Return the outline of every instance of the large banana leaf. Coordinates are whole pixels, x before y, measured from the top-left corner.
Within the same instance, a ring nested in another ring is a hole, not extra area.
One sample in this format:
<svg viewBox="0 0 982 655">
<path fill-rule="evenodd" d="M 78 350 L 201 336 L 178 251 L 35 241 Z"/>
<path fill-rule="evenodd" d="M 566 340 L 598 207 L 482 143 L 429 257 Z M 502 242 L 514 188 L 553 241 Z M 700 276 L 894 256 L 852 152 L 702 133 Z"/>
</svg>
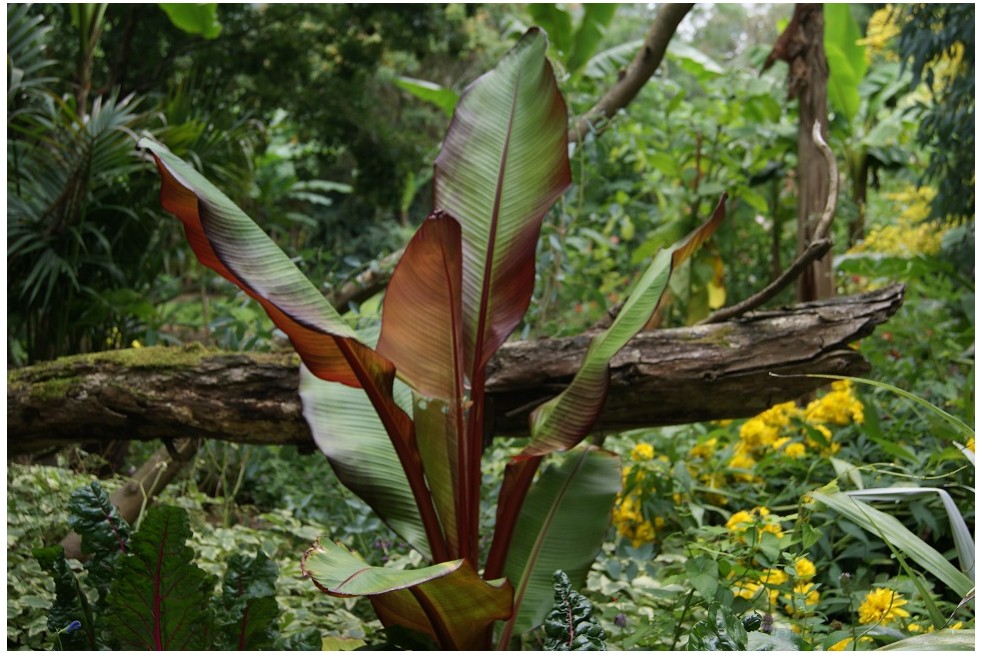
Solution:
<svg viewBox="0 0 982 655">
<path fill-rule="evenodd" d="M 585 437 L 599 416 L 605 401 L 609 383 L 609 361 L 623 346 L 643 328 L 655 310 L 667 286 L 671 272 L 713 234 L 725 216 L 725 193 L 710 219 L 674 248 L 660 251 L 632 291 L 612 325 L 594 338 L 572 383 L 559 395 L 536 409 L 530 419 L 532 439 L 521 456 L 536 456 L 573 447 Z"/>
<path fill-rule="evenodd" d="M 827 3 L 823 8 L 825 25 L 824 34 L 824 46 L 829 67 L 828 88 L 829 101 L 836 110 L 841 112 L 849 123 L 859 110 L 861 100 L 859 88 L 867 69 L 864 46 L 857 43 L 862 37 L 859 26 L 851 14 L 851 6 L 847 4 Z"/>
<path fill-rule="evenodd" d="M 896 518 L 860 502 L 844 493 L 831 490 L 822 489 L 811 492 L 813 498 L 846 517 L 867 531 L 884 539 L 888 539 L 893 546 L 903 552 L 963 598 L 974 588 L 973 580 L 953 566 L 948 559 L 901 524 Z"/>
<path fill-rule="evenodd" d="M 487 582 L 481 579 L 469 563 L 461 559 L 441 563 L 417 570 L 397 570 L 371 566 L 342 546 L 327 542 L 317 544 L 304 555 L 301 568 L 324 592 L 337 596 L 369 595 L 377 614 L 385 626 L 397 625 L 432 636 L 442 648 L 458 650 L 479 649 L 483 647 L 486 632 L 494 621 L 506 619 L 511 614 L 512 588 L 506 581 Z"/>
<path fill-rule="evenodd" d="M 230 200 L 192 167 L 161 145 L 143 138 L 137 145 L 151 151 L 161 175 L 161 204 L 183 222 L 190 246 L 201 262 L 241 288 L 260 303 L 276 325 L 286 333 L 306 366 L 316 377 L 364 389 L 390 438 L 416 501 L 431 548 L 440 559 L 446 554 L 438 521 L 423 473 L 411 418 L 396 404 L 392 392 L 395 374 L 395 365 L 362 342 L 323 296 L 296 266 L 256 224 Z"/>
<path fill-rule="evenodd" d="M 459 223 L 449 215 L 438 211 L 424 222 L 407 247 L 388 286 L 382 310 L 382 325 L 377 350 L 395 363 L 400 375 L 423 397 L 413 405 L 414 421 L 425 473 L 452 557 L 462 554 L 476 556 L 476 550 L 461 554 L 460 545 L 473 542 L 467 535 L 469 521 L 457 515 L 473 504 L 473 485 L 466 484 L 459 472 L 467 470 L 467 463 L 480 457 L 479 440 L 466 438 L 464 418 L 465 395 L 461 311 L 461 237 Z"/>
<path fill-rule="evenodd" d="M 528 308 L 534 283 L 535 253 L 542 217 L 571 181 L 567 149 L 567 112 L 550 65 L 544 55 L 547 43 L 544 33 L 533 27 L 494 69 L 478 79 L 462 93 L 441 152 L 435 162 L 435 208 L 450 213 L 462 226 L 464 339 L 467 367 L 473 379 L 516 326 Z"/>
<path fill-rule="evenodd" d="M 391 529 L 429 560 L 432 556 L 422 521 L 405 473 L 385 429 L 364 390 L 322 380 L 313 375 L 305 366 L 301 366 L 299 389 L 304 415 L 315 442 L 328 458 L 339 480 L 372 508 Z M 397 383 L 393 391 L 401 405 L 407 406 L 413 401 L 409 388 Z"/>
<path fill-rule="evenodd" d="M 506 626 L 499 645 L 507 644 L 510 635 L 536 627 L 543 621 L 553 603 L 552 574 L 559 569 L 565 571 L 575 587 L 581 586 L 607 532 L 612 506 L 621 484 L 620 459 L 615 455 L 592 446 L 567 455 L 557 464 L 547 468 L 532 487 L 523 505 L 505 564 L 505 573 L 514 586 L 516 613 Z"/>
<path fill-rule="evenodd" d="M 382 309 L 382 324 L 377 351 L 395 364 L 400 376 L 423 396 L 459 403 L 465 396 L 462 361 L 461 292 L 460 224 L 447 214 L 435 214 L 424 221 L 408 245 L 388 285 Z"/>
<path fill-rule="evenodd" d="M 261 304 L 276 324 L 288 335 L 307 366 L 317 377 L 357 387 L 364 386 L 372 376 L 381 378 L 395 374 L 393 365 L 359 342 L 354 332 L 314 286 L 264 232 L 230 200 L 191 166 L 154 141 L 144 138 L 137 145 L 151 151 L 162 177 L 161 200 L 163 207 L 182 221 L 191 247 L 201 262 L 241 288 Z"/>
</svg>

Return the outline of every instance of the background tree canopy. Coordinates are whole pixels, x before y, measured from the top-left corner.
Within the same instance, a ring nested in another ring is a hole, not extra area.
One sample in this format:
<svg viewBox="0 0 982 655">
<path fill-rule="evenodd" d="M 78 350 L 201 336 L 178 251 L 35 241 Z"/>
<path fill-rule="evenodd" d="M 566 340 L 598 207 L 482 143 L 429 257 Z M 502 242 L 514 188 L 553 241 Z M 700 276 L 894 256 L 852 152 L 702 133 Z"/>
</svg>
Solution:
<svg viewBox="0 0 982 655">
<path fill-rule="evenodd" d="M 176 22 L 158 5 L 112 5 L 81 16 L 67 5 L 36 5 L 13 12 L 12 65 L 21 72 L 8 95 L 9 124 L 11 320 L 10 361 L 21 362 L 127 344 L 180 340 L 173 328 L 190 324 L 229 348 L 258 344 L 271 329 L 246 308 L 210 297 L 214 281 L 185 259 L 177 229 L 153 204 L 154 182 L 128 151 L 131 137 L 147 131 L 193 162 L 298 257 L 305 272 L 333 287 L 406 242 L 411 227 L 429 211 L 433 159 L 448 120 L 440 107 L 415 97 L 401 80 L 423 80 L 453 97 L 505 50 L 524 24 L 540 23 L 553 31 L 552 49 L 573 114 L 583 114 L 630 61 L 654 13 L 638 5 L 578 12 L 542 6 L 420 5 L 224 5 Z M 792 257 L 795 106 L 780 93 L 783 69 L 756 74 L 789 11 L 773 7 L 697 6 L 683 25 L 655 82 L 649 84 L 600 139 L 588 138 L 574 157 L 577 185 L 546 222 L 536 297 L 524 333 L 572 333 L 596 320 L 618 298 L 643 259 L 690 230 L 725 188 L 737 199 L 716 245 L 677 275 L 668 322 L 695 321 L 726 300 L 745 297 L 775 275 Z M 967 171 L 974 132 L 972 34 L 927 29 L 927 24 L 966 25 L 943 10 L 892 11 L 903 69 L 869 45 L 857 55 L 874 63 L 865 76 L 849 81 L 863 114 L 842 120 L 836 111 L 833 135 L 852 181 L 835 228 L 865 223 L 867 181 L 878 186 L 882 169 L 910 178 L 914 161 L 926 160 L 928 180 L 938 179 L 932 217 L 965 216 L 973 205 L 970 179 L 946 173 Z M 903 83 L 933 82 L 932 98 L 904 94 Z M 966 148 L 938 148 L 939 134 L 959 135 Z M 956 57 L 935 82 L 933 61 L 943 54 Z M 873 11 L 858 6 L 852 20 L 857 35 Z M 916 145 L 907 129 L 923 114 Z M 172 301 L 199 297 L 197 309 Z"/>
</svg>

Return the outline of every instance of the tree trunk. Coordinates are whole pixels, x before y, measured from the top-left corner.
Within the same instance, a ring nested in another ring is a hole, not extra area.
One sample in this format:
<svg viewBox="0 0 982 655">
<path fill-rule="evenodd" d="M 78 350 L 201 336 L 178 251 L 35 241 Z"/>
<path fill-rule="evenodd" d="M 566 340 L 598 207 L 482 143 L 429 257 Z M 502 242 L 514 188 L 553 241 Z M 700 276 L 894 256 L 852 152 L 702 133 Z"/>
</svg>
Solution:
<svg viewBox="0 0 982 655">
<path fill-rule="evenodd" d="M 828 140 L 827 92 L 828 70 L 823 43 L 824 27 L 822 4 L 796 4 L 792 18 L 784 32 L 780 35 L 764 65 L 765 71 L 777 60 L 788 62 L 788 98 L 798 98 L 799 108 L 797 183 L 798 187 L 798 254 L 802 253 L 814 239 L 815 229 L 826 204 L 829 186 L 827 165 L 821 152 L 812 138 L 812 130 L 816 121 L 820 122 L 822 138 Z M 799 303 L 833 297 L 835 290 L 829 253 L 807 266 L 798 280 L 797 292 Z"/>
<path fill-rule="evenodd" d="M 828 172 L 822 155 L 811 137 L 812 127 L 817 119 L 822 127 L 822 137 L 828 139 L 827 91 L 828 71 L 823 44 L 824 28 L 822 4 L 798 4 L 795 11 L 800 13 L 799 24 L 804 42 L 802 54 L 793 61 L 790 74 L 798 78 L 794 83 L 799 102 L 798 153 L 798 205 L 799 215 L 798 238 L 798 253 L 802 252 L 813 239 L 816 224 L 825 206 L 828 193 Z M 832 270 L 832 256 L 828 254 L 806 268 L 798 282 L 798 300 L 802 302 L 832 297 L 835 292 Z"/>
<path fill-rule="evenodd" d="M 299 359 L 293 354 L 226 354 L 202 349 L 146 348 L 71 357 L 8 372 L 7 455 L 27 454 L 86 441 L 210 438 L 250 444 L 291 444 L 313 451 L 314 443 L 302 418 L 297 389 Z M 595 431 L 600 432 L 751 416 L 777 403 L 792 400 L 825 384 L 825 380 L 801 377 L 780 378 L 773 375 L 830 374 L 861 375 L 870 367 L 851 345 L 888 319 L 902 303 L 903 286 L 896 285 L 873 292 L 800 305 L 786 310 L 758 312 L 731 322 L 641 333 L 626 346 L 611 362 L 611 390 Z M 488 378 L 489 414 L 495 435 L 528 435 L 528 412 L 563 389 L 576 372 L 591 337 L 586 336 L 506 343 L 490 364 Z"/>
</svg>

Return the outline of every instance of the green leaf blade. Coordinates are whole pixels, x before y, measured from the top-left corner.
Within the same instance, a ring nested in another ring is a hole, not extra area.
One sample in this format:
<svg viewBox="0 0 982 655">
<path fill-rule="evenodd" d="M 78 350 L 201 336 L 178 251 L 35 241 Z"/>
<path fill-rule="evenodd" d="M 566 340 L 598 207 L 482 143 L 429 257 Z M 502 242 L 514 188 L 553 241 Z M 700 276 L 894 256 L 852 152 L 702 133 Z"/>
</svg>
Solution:
<svg viewBox="0 0 982 655">
<path fill-rule="evenodd" d="M 166 13 L 172 24 L 187 33 L 201 36 L 207 39 L 213 39 L 218 37 L 222 30 L 222 25 L 217 17 L 217 3 L 159 3 L 160 8 Z"/>
<path fill-rule="evenodd" d="M 441 109 L 448 118 L 452 117 L 454 109 L 459 99 L 458 94 L 451 89 L 444 88 L 432 82 L 401 76 L 394 81 L 396 85 L 420 99 L 430 103 Z"/>
<path fill-rule="evenodd" d="M 48 614 L 47 627 L 50 632 L 57 633 L 65 629 L 74 621 L 78 621 L 83 625 L 71 634 L 61 633 L 58 638 L 63 649 L 76 650 L 96 650 L 96 628 L 93 624 L 94 620 L 88 601 L 74 574 L 68 566 L 63 549 L 60 545 L 50 547 L 33 549 L 33 554 L 42 569 L 48 572 L 55 584 L 55 601 Z"/>
<path fill-rule="evenodd" d="M 119 561 L 108 598 L 108 618 L 109 627 L 124 649 L 141 650 L 204 650 L 211 646 L 212 627 L 211 593 L 215 579 L 193 563 L 194 552 L 184 544 L 191 535 L 187 514 L 183 509 L 158 505 L 150 509 L 131 541 L 130 553 Z"/>
<path fill-rule="evenodd" d="M 844 493 L 818 490 L 812 493 L 813 498 L 846 517 L 867 531 L 882 538 L 889 539 L 891 544 L 904 553 L 962 597 L 966 596 L 974 587 L 973 580 L 953 566 L 943 555 L 926 543 L 905 527 L 894 517 L 864 504 Z"/>
<path fill-rule="evenodd" d="M 567 151 L 567 111 L 549 63 L 545 58 L 546 39 L 540 30 L 531 29 L 494 69 L 477 80 L 463 93 L 434 169 L 436 209 L 445 211 L 459 220 L 462 229 L 464 338 L 467 370 L 477 373 L 519 323 L 529 304 L 534 283 L 534 256 L 543 215 L 569 184 L 571 177 Z"/>
<path fill-rule="evenodd" d="M 279 568 L 259 550 L 254 558 L 238 554 L 229 557 L 226 574 L 222 585 L 220 633 L 224 650 L 264 650 L 272 648 L 275 642 L 277 622 L 280 613 L 276 598 L 276 584 Z"/>
<path fill-rule="evenodd" d="M 823 15 L 825 24 L 824 35 L 824 46 L 829 67 L 828 92 L 830 103 L 851 122 L 858 112 L 861 101 L 859 87 L 866 73 L 865 47 L 857 43 L 862 37 L 858 25 L 852 16 L 850 4 L 831 4 L 823 5 Z"/>
<path fill-rule="evenodd" d="M 310 577 L 320 589 L 331 595 L 342 597 L 375 595 L 408 588 L 448 575 L 462 566 L 463 560 L 443 562 L 420 569 L 410 570 L 399 570 L 369 565 L 342 545 L 330 541 L 316 544 L 304 554 L 301 564 L 301 569 L 305 577 Z"/>
<path fill-rule="evenodd" d="M 614 500 L 621 487 L 620 459 L 615 455 L 595 448 L 586 448 L 566 456 L 557 464 L 547 468 L 533 485 L 521 509 L 503 570 L 516 589 L 516 612 L 509 632 L 518 633 L 541 625 L 553 602 L 553 573 L 558 569 L 565 570 L 574 586 L 581 586 L 606 534 Z"/>
<path fill-rule="evenodd" d="M 463 379 L 461 297 L 461 238 L 459 222 L 447 214 L 433 214 L 424 221 L 406 248 L 388 285 L 382 307 L 382 324 L 377 351 L 395 364 L 398 372 L 421 395 L 457 403 L 464 398 Z"/>
<path fill-rule="evenodd" d="M 94 482 L 73 492 L 69 499 L 69 527 L 80 535 L 82 552 L 93 556 L 86 564 L 89 575 L 89 580 L 98 591 L 100 600 L 104 602 L 110 586 L 116 561 L 127 552 L 127 545 L 131 536 L 130 527 L 114 505 L 110 502 L 108 494 L 102 489 L 98 482 Z"/>
<path fill-rule="evenodd" d="M 532 439 L 520 456 L 527 457 L 538 456 L 571 448 L 581 441 L 589 432 L 603 408 L 609 384 L 609 361 L 622 347 L 642 329 L 654 312 L 667 286 L 671 272 L 701 246 L 715 231 L 725 217 L 725 193 L 713 213 L 712 217 L 673 249 L 659 252 L 634 288 L 611 326 L 592 340 L 579 371 L 570 385 L 559 395 L 537 408 L 530 417 Z"/>
<path fill-rule="evenodd" d="M 423 523 L 405 472 L 383 425 L 364 390 L 322 380 L 301 366 L 299 388 L 304 417 L 310 427 L 315 442 L 328 459 L 339 480 L 372 508 L 393 531 L 429 560 L 432 556 Z M 411 391 L 403 385 L 395 384 L 394 396 L 405 407 L 412 403 Z"/>
</svg>

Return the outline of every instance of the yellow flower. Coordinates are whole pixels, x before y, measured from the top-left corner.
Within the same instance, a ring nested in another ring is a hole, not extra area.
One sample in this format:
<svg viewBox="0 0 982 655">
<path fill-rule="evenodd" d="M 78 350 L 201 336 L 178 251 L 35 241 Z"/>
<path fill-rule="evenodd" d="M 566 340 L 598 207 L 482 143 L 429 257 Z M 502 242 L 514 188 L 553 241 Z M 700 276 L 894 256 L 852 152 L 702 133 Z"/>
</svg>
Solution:
<svg viewBox="0 0 982 655">
<path fill-rule="evenodd" d="M 809 403 L 804 412 L 804 417 L 808 422 L 817 424 L 826 423 L 837 425 L 846 425 L 853 422 L 862 424 L 864 420 L 862 403 L 853 394 L 852 387 L 850 381 L 838 381 L 832 384 L 832 390 L 820 398 Z M 828 437 L 831 433 L 822 432 Z"/>
<path fill-rule="evenodd" d="M 727 467 L 734 469 L 744 469 L 751 472 L 757 461 L 749 455 L 743 452 L 738 452 L 728 461 Z M 750 482 L 754 481 L 754 475 L 749 472 L 734 472 L 733 477 L 739 480 Z"/>
<path fill-rule="evenodd" d="M 886 196 L 894 203 L 889 212 L 889 224 L 872 228 L 862 242 L 850 249 L 850 253 L 874 252 L 889 255 L 908 257 L 919 254 L 932 255 L 939 252 L 944 234 L 953 224 L 947 224 L 940 226 L 924 221 L 930 214 L 930 205 L 936 193 L 933 188 L 908 186 L 904 191 Z"/>
<path fill-rule="evenodd" d="M 805 456 L 806 452 L 805 445 L 799 442 L 795 442 L 788 445 L 784 450 L 786 456 L 797 459 Z"/>
<path fill-rule="evenodd" d="M 749 511 L 741 510 L 731 515 L 731 516 L 726 523 L 726 527 L 732 531 L 743 531 L 755 522 Z"/>
<path fill-rule="evenodd" d="M 772 519 L 770 521 L 766 517 L 770 516 L 770 511 L 765 507 L 757 507 L 750 511 L 743 510 L 733 513 L 726 523 L 726 527 L 739 538 L 742 539 L 745 532 L 751 527 L 757 525 L 758 538 L 764 532 L 770 532 L 780 537 L 784 534 L 778 523 Z"/>
<path fill-rule="evenodd" d="M 765 569 L 762 574 L 762 583 L 773 586 L 779 586 L 788 581 L 788 575 L 784 572 L 778 569 Z"/>
<path fill-rule="evenodd" d="M 853 637 L 848 637 L 844 639 L 837 642 L 828 648 L 829 651 L 842 651 L 846 650 L 847 646 L 853 641 Z"/>
<path fill-rule="evenodd" d="M 752 450 L 771 445 L 778 438 L 779 434 L 778 428 L 767 423 L 759 416 L 747 420 L 741 428 L 739 433 L 742 443 L 748 448 Z"/>
<path fill-rule="evenodd" d="M 689 452 L 689 456 L 692 458 L 696 458 L 711 459 L 715 452 L 717 443 L 716 438 L 711 438 L 704 442 L 696 445 Z"/>
<path fill-rule="evenodd" d="M 653 459 L 654 455 L 654 449 L 650 444 L 644 443 L 638 443 L 632 450 L 630 455 L 632 460 L 639 462 Z"/>
<path fill-rule="evenodd" d="M 966 448 L 972 452 L 975 452 L 975 442 L 974 437 L 970 437 L 967 442 L 966 444 Z"/>
<path fill-rule="evenodd" d="M 901 26 L 895 22 L 896 12 L 892 5 L 888 4 L 883 8 L 879 9 L 871 15 L 868 21 L 866 31 L 866 37 L 857 41 L 857 45 L 865 46 L 865 56 L 867 63 L 871 63 L 876 55 L 882 55 L 886 60 L 896 61 L 897 55 L 887 46 L 901 32 Z"/>
<path fill-rule="evenodd" d="M 908 612 L 901 607 L 908 602 L 892 589 L 884 588 L 877 588 L 868 593 L 859 608 L 859 620 L 861 624 L 878 623 L 888 623 L 898 618 L 905 618 L 910 616 Z"/>
<path fill-rule="evenodd" d="M 812 562 L 806 557 L 802 557 L 796 560 L 794 565 L 796 577 L 804 580 L 808 580 L 815 576 L 816 572 L 816 568 L 813 562 Z"/>
<path fill-rule="evenodd" d="M 750 581 L 742 581 L 735 583 L 733 592 L 735 596 L 743 598 L 747 600 L 753 600 L 763 586 L 758 583 Z"/>
</svg>

